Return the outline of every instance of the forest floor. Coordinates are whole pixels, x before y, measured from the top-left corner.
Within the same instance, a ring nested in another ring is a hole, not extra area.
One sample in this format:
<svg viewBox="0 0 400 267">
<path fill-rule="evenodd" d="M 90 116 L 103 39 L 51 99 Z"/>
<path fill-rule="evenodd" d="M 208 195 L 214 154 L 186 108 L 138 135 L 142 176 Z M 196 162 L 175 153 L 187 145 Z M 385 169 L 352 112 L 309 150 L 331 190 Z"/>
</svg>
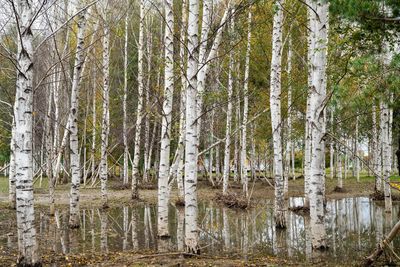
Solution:
<svg viewBox="0 0 400 267">
<path fill-rule="evenodd" d="M 72 255 L 53 254 L 49 252 L 42 258 L 45 266 L 51 265 L 62 266 L 175 266 L 303 266 L 303 264 L 285 259 L 263 255 L 259 257 L 253 257 L 245 262 L 241 259 L 229 257 L 219 257 L 204 255 L 191 257 L 176 253 L 154 254 L 155 252 L 140 254 L 134 252 L 102 253 L 95 253 Z M 374 191 L 374 178 L 364 175 L 358 183 L 354 177 L 343 180 L 343 192 L 335 192 L 336 179 L 330 179 L 328 174 L 326 181 L 326 195 L 328 199 L 338 199 L 348 197 L 370 196 Z M 135 203 L 130 198 L 130 190 L 121 186 L 119 181 L 110 181 L 109 192 L 109 207 L 118 207 Z M 264 179 L 256 182 L 249 182 L 249 188 L 252 206 L 265 199 L 274 199 L 274 188 Z M 101 207 L 100 188 L 81 187 L 81 193 L 80 204 L 82 208 L 89 207 Z M 198 186 L 198 201 L 215 199 L 217 193 L 221 192 L 221 187 L 213 188 L 206 180 L 200 180 Z M 41 189 L 37 182 L 35 185 L 35 206 L 46 208 L 48 204 L 47 182 L 44 178 Z M 6 177 L 0 177 L 0 208 L 15 220 L 14 211 L 5 208 L 8 204 L 7 200 L 8 184 Z M 69 203 L 69 186 L 66 184 L 57 186 L 56 195 L 56 203 L 59 208 L 65 208 Z M 157 204 L 157 187 L 153 185 L 140 190 L 140 201 L 152 204 Z M 304 188 L 304 180 L 300 178 L 289 182 L 289 196 L 303 196 Z M 4 255 L 0 245 L 0 266 L 8 266 L 15 262 L 16 255 Z M 232 183 L 229 191 L 240 196 L 242 187 L 237 183 Z M 171 192 L 171 204 L 178 200 L 176 189 Z M 394 199 L 400 199 L 400 192 L 393 188 L 392 193 Z M 400 182 L 400 176 L 391 178 L 395 182 Z"/>
</svg>

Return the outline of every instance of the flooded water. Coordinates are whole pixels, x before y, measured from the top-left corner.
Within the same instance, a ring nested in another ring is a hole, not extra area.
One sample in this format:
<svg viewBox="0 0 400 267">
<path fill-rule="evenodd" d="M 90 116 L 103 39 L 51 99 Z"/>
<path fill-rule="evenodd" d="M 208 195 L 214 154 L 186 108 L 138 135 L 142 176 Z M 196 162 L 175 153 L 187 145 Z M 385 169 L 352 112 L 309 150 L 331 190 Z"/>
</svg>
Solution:
<svg viewBox="0 0 400 267">
<path fill-rule="evenodd" d="M 171 236 L 170 240 L 158 240 L 156 230 L 156 207 L 145 204 L 136 207 L 126 206 L 118 208 L 112 208 L 105 211 L 98 209 L 81 209 L 81 229 L 71 231 L 68 227 L 68 210 L 58 210 L 54 218 L 49 217 L 45 211 L 38 210 L 37 225 L 40 247 L 41 251 L 50 250 L 59 253 L 117 252 L 127 250 L 150 250 L 154 251 L 177 250 L 183 249 L 184 239 L 184 210 L 170 206 L 169 228 Z M 287 215 L 288 226 L 286 230 L 276 230 L 274 226 L 272 202 L 267 201 L 248 211 L 237 211 L 222 207 L 211 202 L 200 202 L 199 207 L 199 221 L 201 253 L 232 256 L 244 259 L 259 255 L 277 255 L 281 257 L 303 262 L 312 258 L 309 218 L 289 211 Z M 399 218 L 399 204 L 394 204 L 393 215 L 385 215 L 383 205 L 375 202 L 368 198 L 360 197 L 337 200 L 329 200 L 326 207 L 326 227 L 329 239 L 329 250 L 317 256 L 319 260 L 340 264 L 356 262 L 370 252 L 376 246 L 376 242 L 384 235 Z M 12 235 L 6 233 L 16 233 L 15 224 L 6 222 L 10 219 L 0 216 L 0 245 L 12 252 L 17 250 L 16 234 Z M 289 202 L 291 207 L 302 205 L 302 198 L 291 198 Z M 395 251 L 400 249 L 400 241 L 398 237 L 394 242 Z"/>
</svg>

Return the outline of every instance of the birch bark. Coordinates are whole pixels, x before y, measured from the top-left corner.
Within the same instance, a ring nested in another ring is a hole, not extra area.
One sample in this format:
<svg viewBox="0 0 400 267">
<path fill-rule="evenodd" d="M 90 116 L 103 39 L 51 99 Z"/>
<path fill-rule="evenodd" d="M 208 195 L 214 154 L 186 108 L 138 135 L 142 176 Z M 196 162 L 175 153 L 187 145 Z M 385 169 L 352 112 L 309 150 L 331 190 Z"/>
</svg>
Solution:
<svg viewBox="0 0 400 267">
<path fill-rule="evenodd" d="M 246 162 L 247 158 L 247 134 L 248 112 L 248 98 L 249 92 L 248 87 L 250 68 L 250 63 L 251 41 L 251 26 L 252 16 L 251 9 L 249 9 L 248 17 L 247 21 L 248 25 L 247 45 L 246 49 L 245 68 L 244 78 L 243 93 L 244 97 L 242 127 L 242 143 L 240 161 L 241 165 L 240 169 L 241 171 L 241 175 L 243 182 L 243 191 L 245 196 L 248 197 L 248 170 Z"/>
<path fill-rule="evenodd" d="M 31 26 L 33 16 L 32 1 L 26 0 L 20 0 L 16 2 L 17 8 L 15 16 L 18 18 L 17 30 L 18 34 L 16 62 L 17 66 L 16 91 L 14 110 L 15 130 L 14 128 L 12 139 L 14 143 L 15 168 L 16 190 L 16 206 L 17 220 L 18 242 L 18 255 L 17 266 L 29 266 L 40 265 L 40 260 L 37 252 L 36 233 L 34 225 L 33 171 L 32 140 L 33 100 L 33 92 L 32 88 L 34 67 L 33 58 L 33 36 Z"/>
<path fill-rule="evenodd" d="M 382 192 L 382 181 L 380 164 L 381 160 L 381 143 L 379 138 L 378 140 L 378 127 L 376 110 L 376 106 L 377 105 L 373 104 L 372 109 L 372 116 L 373 130 L 372 134 L 373 142 L 373 169 L 376 177 L 375 178 L 375 192 Z"/>
<path fill-rule="evenodd" d="M 107 21 L 103 28 L 103 91 L 103 107 L 102 116 L 101 139 L 101 150 L 100 171 L 101 191 L 101 195 L 103 209 L 108 207 L 107 179 L 108 181 L 108 142 L 110 126 L 109 117 L 109 89 L 110 79 L 109 75 L 110 53 L 110 31 L 109 26 Z"/>
<path fill-rule="evenodd" d="M 144 86 L 143 77 L 144 39 L 144 28 L 145 6 L 145 0 L 140 0 L 140 17 L 139 32 L 138 55 L 138 74 L 137 78 L 138 82 L 138 100 L 137 113 L 136 126 L 134 147 L 134 151 L 132 177 L 132 182 L 131 199 L 139 199 L 138 188 L 139 170 L 141 133 L 143 114 L 143 97 L 144 99 L 143 90 Z"/>
<path fill-rule="evenodd" d="M 15 165 L 16 167 L 15 160 L 15 142 L 14 138 L 15 134 L 15 120 L 13 116 L 12 126 L 12 130 L 10 144 L 10 155 L 9 176 L 9 197 L 10 207 L 13 209 L 17 208 L 16 207 L 16 175 L 15 170 L 16 172 Z"/>
<path fill-rule="evenodd" d="M 313 24 L 311 29 L 314 31 L 314 40 L 315 44 L 314 51 L 314 57 L 312 63 L 312 88 L 310 101 L 311 113 L 311 155 L 310 182 L 310 213 L 312 240 L 312 244 L 314 249 L 326 248 L 326 238 L 324 206 L 325 171 L 325 163 L 324 159 L 325 145 L 324 139 L 326 127 L 325 115 L 326 79 L 327 50 L 328 34 L 327 30 L 328 18 L 328 8 L 329 4 L 323 1 L 318 1 L 312 3 L 316 11 L 312 16 Z"/>
<path fill-rule="evenodd" d="M 275 215 L 275 223 L 278 228 L 286 228 L 285 212 L 284 185 L 282 151 L 282 140 L 281 135 L 282 131 L 281 108 L 281 61 L 282 57 L 281 53 L 282 49 L 282 34 L 283 12 L 282 5 L 284 1 L 282 0 L 276 0 L 274 3 L 274 8 L 275 12 L 273 20 L 272 47 L 271 72 L 271 79 L 270 104 L 272 128 L 274 157 L 273 158 L 274 167 L 275 191 L 274 207 Z"/>
<path fill-rule="evenodd" d="M 173 2 L 172 0 L 165 0 L 164 4 L 166 21 L 165 25 L 164 44 L 164 62 L 165 66 L 164 75 L 164 97 L 162 115 L 161 136 L 160 159 L 158 187 L 158 233 L 159 237 L 169 237 L 168 222 L 168 215 L 169 193 L 168 183 L 170 163 L 169 161 L 170 155 L 170 144 L 171 124 L 172 114 L 173 92 L 173 81 L 174 77 L 173 70 L 174 66 L 173 61 L 173 31 L 174 25 Z"/>
<path fill-rule="evenodd" d="M 78 27 L 77 40 L 76 53 L 73 74 L 71 94 L 71 108 L 69 116 L 70 150 L 71 172 L 70 208 L 69 226 L 72 228 L 79 228 L 80 224 L 79 215 L 79 201 L 80 195 L 79 191 L 80 183 L 80 160 L 79 153 L 78 122 L 79 100 L 79 96 L 82 66 L 84 62 L 84 37 L 86 26 L 86 10 L 84 10 L 78 14 Z"/>
<path fill-rule="evenodd" d="M 123 183 L 124 185 L 128 185 L 129 177 L 128 171 L 129 161 L 129 151 L 127 137 L 127 104 L 128 70 L 128 42 L 129 38 L 128 33 L 128 11 L 125 16 L 125 25 L 124 48 L 124 78 L 123 101 L 123 142 L 124 146 L 123 167 Z M 129 5 L 130 4 L 128 0 L 126 1 L 127 9 Z"/>
<path fill-rule="evenodd" d="M 228 81 L 228 88 L 227 86 L 228 94 L 228 103 L 226 115 L 225 139 L 224 157 L 223 176 L 223 194 L 228 194 L 228 187 L 230 172 L 230 156 L 231 134 L 231 130 L 233 107 L 232 101 L 233 101 L 233 73 L 234 64 L 233 51 L 231 50 L 229 54 L 229 58 Z M 234 29 L 233 17 L 230 23 L 230 29 L 231 37 Z M 232 39 L 231 42 L 232 45 Z"/>
<path fill-rule="evenodd" d="M 381 129 L 380 136 L 382 148 L 381 166 L 382 170 L 383 185 L 385 202 L 385 213 L 392 213 L 392 207 L 391 190 L 389 182 L 390 182 L 391 164 L 391 159 L 392 155 L 389 137 L 389 126 L 390 128 L 389 119 L 389 108 L 387 102 L 381 99 L 380 104 L 380 123 Z"/>
<path fill-rule="evenodd" d="M 198 0 L 189 0 L 188 23 L 188 57 L 187 76 L 188 82 L 186 92 L 186 127 L 185 150 L 185 188 L 185 244 L 187 252 L 195 253 L 199 253 L 199 249 L 198 240 L 199 236 L 197 224 L 198 216 L 197 191 L 197 136 L 197 125 L 196 121 L 197 117 L 196 107 L 197 92 L 198 52 L 197 54 L 198 38 L 199 6 Z"/>
</svg>

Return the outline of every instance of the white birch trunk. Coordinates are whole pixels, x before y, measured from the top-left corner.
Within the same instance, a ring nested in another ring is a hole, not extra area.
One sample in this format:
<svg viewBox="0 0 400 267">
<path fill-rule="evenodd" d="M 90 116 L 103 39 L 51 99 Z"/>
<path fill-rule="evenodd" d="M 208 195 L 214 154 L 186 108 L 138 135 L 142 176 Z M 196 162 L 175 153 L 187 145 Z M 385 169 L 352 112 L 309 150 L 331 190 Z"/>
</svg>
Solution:
<svg viewBox="0 0 400 267">
<path fill-rule="evenodd" d="M 355 135 L 355 139 L 354 143 L 355 147 L 354 151 L 355 155 L 355 161 L 354 166 L 355 164 L 355 169 L 357 181 L 358 183 L 360 180 L 360 164 L 358 151 L 359 149 L 358 143 L 359 133 L 359 121 L 358 114 L 356 120 Z"/>
<path fill-rule="evenodd" d="M 381 164 L 382 172 L 383 184 L 385 203 L 385 213 L 392 213 L 392 207 L 391 190 L 389 182 L 390 182 L 391 166 L 391 159 L 392 155 L 389 137 L 389 127 L 392 127 L 389 123 L 390 119 L 389 118 L 389 112 L 388 103 L 382 99 L 380 102 L 380 127 L 381 125 L 380 137 L 382 149 Z"/>
<path fill-rule="evenodd" d="M 381 160 L 381 143 L 379 138 L 378 137 L 378 129 L 376 109 L 376 105 L 374 104 L 373 103 L 372 110 L 372 122 L 373 126 L 372 135 L 373 142 L 372 146 L 373 154 L 373 169 L 376 177 L 375 178 L 375 192 L 382 192 L 382 180 L 380 164 Z"/>
<path fill-rule="evenodd" d="M 108 142 L 110 126 L 109 117 L 109 88 L 110 80 L 109 74 L 110 52 L 110 31 L 109 26 L 106 21 L 103 27 L 103 91 L 103 107 L 102 116 L 101 139 L 101 149 L 100 170 L 101 192 L 102 206 L 104 208 L 108 207 L 108 195 L 107 191 L 108 169 Z"/>
<path fill-rule="evenodd" d="M 327 30 L 328 16 L 328 3 L 321 1 L 311 3 L 317 13 L 311 12 L 312 26 L 311 28 L 314 32 L 313 36 L 315 44 L 314 51 L 314 56 L 312 62 L 312 80 L 310 104 L 311 112 L 311 157 L 310 180 L 310 213 L 312 240 L 313 248 L 318 249 L 326 247 L 326 238 L 324 206 L 325 170 L 324 154 L 325 150 L 325 144 L 324 140 L 326 124 L 324 111 L 325 107 L 326 87 L 326 78 L 327 50 L 328 34 Z"/>
<path fill-rule="evenodd" d="M 46 173 L 48 180 L 49 192 L 50 214 L 52 216 L 54 216 L 55 210 L 55 205 L 54 207 L 55 199 L 55 181 L 53 175 L 53 170 L 52 166 L 53 158 L 53 145 L 51 123 L 52 105 L 53 89 L 54 91 L 53 85 L 50 85 L 48 89 L 48 103 L 46 120 L 45 125 L 46 133 L 45 131 L 46 137 Z"/>
<path fill-rule="evenodd" d="M 252 16 L 251 9 L 249 9 L 248 17 L 247 21 L 248 25 L 247 45 L 246 49 L 245 68 L 244 78 L 243 93 L 244 97 L 242 127 L 242 143 L 240 161 L 240 165 L 241 175 L 243 182 L 243 191 L 245 196 L 248 197 L 248 170 L 246 160 L 247 162 L 247 134 L 248 112 L 248 98 L 249 92 L 248 88 L 250 68 L 250 63 L 251 41 L 251 28 Z"/>
<path fill-rule="evenodd" d="M 143 114 L 143 104 L 144 96 L 143 91 L 144 87 L 143 76 L 143 70 L 144 48 L 144 28 L 145 6 L 145 0 L 140 0 L 140 16 L 139 33 L 138 56 L 138 74 L 137 78 L 138 82 L 138 100 L 137 113 L 136 126 L 134 146 L 134 151 L 132 177 L 132 182 L 131 199 L 138 199 L 139 197 L 138 189 L 139 169 L 140 153 L 141 133 Z"/>
<path fill-rule="evenodd" d="M 18 255 L 17 266 L 29 266 L 40 265 L 40 260 L 37 253 L 36 232 L 34 224 L 33 170 L 32 141 L 33 99 L 33 91 L 32 89 L 34 65 L 32 61 L 33 57 L 33 36 L 31 26 L 33 16 L 32 1 L 26 0 L 19 0 L 17 4 L 16 16 L 18 16 L 18 45 L 16 59 L 17 68 L 16 89 L 16 101 L 14 107 L 15 130 L 12 137 L 14 144 L 16 191 L 16 206 L 17 220 L 18 242 Z"/>
<path fill-rule="evenodd" d="M 338 171 L 337 178 L 338 176 L 337 184 L 337 188 L 342 189 L 343 187 L 343 183 L 342 166 L 342 153 L 339 151 L 338 150 L 337 157 L 337 165 Z"/>
<path fill-rule="evenodd" d="M 286 199 L 288 197 L 289 179 L 291 166 L 292 146 L 292 114 L 291 110 L 292 102 L 292 87 L 291 83 L 292 57 L 292 39 L 290 35 L 289 37 L 288 45 L 287 64 L 288 87 L 287 111 L 287 128 L 286 139 L 285 162 L 285 171 L 284 178 L 285 176 L 284 189 L 284 193 Z"/>
<path fill-rule="evenodd" d="M 123 100 L 123 142 L 124 146 L 123 167 L 123 184 L 128 186 L 129 178 L 128 170 L 129 162 L 129 151 L 127 137 L 127 107 L 128 73 L 128 42 L 129 38 L 128 33 L 128 25 L 129 21 L 128 18 L 129 12 L 125 16 L 125 25 L 124 48 L 124 77 Z M 126 1 L 127 9 L 129 6 L 129 0 Z"/>
<path fill-rule="evenodd" d="M 282 141 L 281 134 L 282 130 L 281 107 L 281 61 L 282 57 L 281 53 L 282 49 L 282 34 L 283 12 L 282 5 L 284 0 L 275 0 L 274 9 L 275 12 L 273 20 L 272 47 L 272 54 L 271 65 L 270 104 L 272 128 L 273 144 L 274 157 L 273 158 L 275 186 L 275 199 L 274 203 L 275 221 L 277 228 L 286 228 L 285 211 L 284 186 L 282 150 Z"/>
<path fill-rule="evenodd" d="M 334 177 L 334 152 L 335 154 L 334 147 L 334 142 L 332 138 L 330 141 L 330 178 L 333 179 Z M 330 115 L 331 131 L 334 132 L 334 125 L 333 127 L 334 121 L 334 108 L 332 107 L 330 111 Z M 339 157 L 339 154 L 338 155 Z"/>
<path fill-rule="evenodd" d="M 185 140 L 186 130 L 186 116 L 185 112 L 186 108 L 186 92 L 187 84 L 185 72 L 185 65 L 187 57 L 186 53 L 187 39 L 187 23 L 188 17 L 187 0 L 182 0 L 182 16 L 181 20 L 180 43 L 180 67 L 181 83 L 180 106 L 180 113 L 179 136 L 179 142 L 176 154 L 175 155 L 176 159 L 173 164 L 177 164 L 177 178 L 178 196 L 182 201 L 184 198 L 184 181 L 183 177 L 184 173 L 184 164 L 185 166 L 184 157 Z M 178 155 L 180 157 L 178 160 Z"/>
<path fill-rule="evenodd" d="M 312 86 L 312 63 L 314 55 L 314 48 L 315 44 L 313 27 L 315 16 L 314 12 L 311 8 L 307 8 L 307 23 L 308 33 L 307 38 L 308 48 L 307 52 L 308 68 L 308 82 L 307 103 L 306 112 L 305 135 L 304 160 L 304 199 L 305 197 L 304 206 L 309 208 L 310 175 L 311 161 L 311 124 L 312 108 L 310 105 Z M 308 6 L 312 6 L 312 0 L 307 0 L 306 2 Z"/>
<path fill-rule="evenodd" d="M 10 144 L 10 156 L 9 171 L 8 176 L 9 174 L 9 197 L 10 207 L 13 209 L 17 208 L 16 207 L 16 175 L 15 170 L 16 172 L 15 165 L 16 167 L 15 160 L 15 139 L 14 141 L 15 133 L 15 120 L 13 116 L 12 126 L 12 130 Z"/>
<path fill-rule="evenodd" d="M 173 69 L 173 31 L 174 25 L 173 2 L 172 0 L 165 0 L 164 3 L 166 23 L 165 24 L 164 47 L 164 62 L 165 66 L 164 75 L 164 97 L 162 115 L 161 135 L 160 160 L 158 186 L 158 237 L 169 237 L 168 222 L 168 215 L 169 193 L 168 183 L 170 163 L 169 159 L 170 157 L 170 142 L 172 111 L 174 78 Z"/>
<path fill-rule="evenodd" d="M 79 201 L 80 193 L 79 195 L 80 179 L 80 166 L 78 129 L 79 96 L 82 66 L 84 61 L 84 37 L 86 25 L 86 10 L 83 10 L 78 16 L 78 26 L 77 41 L 76 54 L 74 66 L 73 75 L 71 94 L 71 107 L 69 117 L 70 148 L 71 174 L 70 207 L 70 211 L 69 226 L 72 228 L 79 228 L 80 224 L 79 215 Z"/>
<path fill-rule="evenodd" d="M 198 37 L 199 7 L 199 0 L 189 0 L 188 23 L 188 58 L 187 75 L 188 83 L 186 91 L 186 127 L 185 150 L 185 178 L 184 182 L 185 198 L 185 244 L 187 252 L 196 253 L 200 252 L 198 243 L 199 235 L 197 224 L 198 216 L 197 191 L 197 122 L 196 124 L 197 114 L 196 109 L 197 89 L 198 53 L 197 55 Z"/>
<path fill-rule="evenodd" d="M 91 155 L 91 171 L 92 181 L 94 181 L 95 177 L 95 164 L 96 144 L 96 117 L 97 119 L 96 112 L 96 70 L 94 67 L 93 72 L 93 78 L 92 107 L 92 126 L 93 124 L 92 132 L 92 136 Z"/>
<path fill-rule="evenodd" d="M 233 97 L 233 74 L 232 74 L 234 66 L 234 61 L 232 49 L 229 54 L 229 58 L 228 81 L 228 88 L 227 86 L 228 94 L 228 103 L 226 115 L 225 139 L 224 157 L 223 176 L 223 194 L 228 194 L 228 187 L 230 172 L 230 156 L 231 134 L 231 126 L 232 122 L 233 104 L 232 105 Z M 234 29 L 233 19 L 232 18 L 230 28 L 230 32 L 233 33 Z M 232 44 L 232 39 L 231 42 Z"/>
<path fill-rule="evenodd" d="M 148 109 L 147 112 L 149 112 L 151 108 L 150 101 L 150 87 L 151 83 L 150 79 L 151 77 L 152 63 L 152 40 L 151 25 L 149 25 L 148 28 L 147 32 L 148 36 L 147 45 L 147 70 L 146 93 L 146 104 Z M 149 165 L 149 158 L 148 156 L 150 152 L 150 115 L 151 114 L 147 113 L 147 118 L 145 121 L 145 129 L 144 152 L 144 165 L 143 182 L 148 182 L 150 166 Z"/>
</svg>

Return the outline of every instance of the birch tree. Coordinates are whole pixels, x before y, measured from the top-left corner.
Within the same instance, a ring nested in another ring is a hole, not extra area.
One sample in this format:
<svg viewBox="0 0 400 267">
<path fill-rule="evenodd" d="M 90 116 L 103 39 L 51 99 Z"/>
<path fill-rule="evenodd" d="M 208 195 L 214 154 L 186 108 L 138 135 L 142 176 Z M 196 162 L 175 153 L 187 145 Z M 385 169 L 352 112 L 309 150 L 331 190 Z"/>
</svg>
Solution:
<svg viewBox="0 0 400 267">
<path fill-rule="evenodd" d="M 168 225 L 168 215 L 169 193 L 168 183 L 170 163 L 169 161 L 170 155 L 170 145 L 171 123 L 172 114 L 173 92 L 173 81 L 174 77 L 173 72 L 173 31 L 174 25 L 173 2 L 172 0 L 165 0 L 164 4 L 166 21 L 165 25 L 164 44 L 164 61 L 165 65 L 164 76 L 164 98 L 162 114 L 161 136 L 160 159 L 158 186 L 158 234 L 160 237 L 169 236 Z"/>
<path fill-rule="evenodd" d="M 16 90 L 14 109 L 15 128 L 14 129 L 12 139 L 14 144 L 16 195 L 17 230 L 18 234 L 18 257 L 17 264 L 20 266 L 29 266 L 40 265 L 40 261 L 37 249 L 36 233 L 34 221 L 33 172 L 32 131 L 33 109 L 33 80 L 34 66 L 33 58 L 34 54 L 33 47 L 33 34 L 31 28 L 34 18 L 32 1 L 26 0 L 16 1 L 15 17 L 17 21 L 17 30 L 18 34 L 16 62 L 17 67 Z"/>
<path fill-rule="evenodd" d="M 381 160 L 382 174 L 384 194 L 385 204 L 385 213 L 392 213 L 392 207 L 391 190 L 389 182 L 390 182 L 391 168 L 391 161 L 392 153 L 390 143 L 389 129 L 391 126 L 389 122 L 389 110 L 387 102 L 381 99 L 380 104 L 380 131 L 381 147 L 382 145 L 381 152 L 381 156 L 382 154 Z"/>
<path fill-rule="evenodd" d="M 326 78 L 327 51 L 328 33 L 328 4 L 324 1 L 313 1 L 312 6 L 316 12 L 310 12 L 311 20 L 311 30 L 314 31 L 313 35 L 315 47 L 312 46 L 314 54 L 312 60 L 312 80 L 310 96 L 311 122 L 310 135 L 311 133 L 311 155 L 309 195 L 310 199 L 310 216 L 312 240 L 313 248 L 318 249 L 326 247 L 326 234 L 324 217 L 324 203 L 325 169 L 324 154 L 325 144 L 324 140 L 326 124 L 325 117 Z"/>
<path fill-rule="evenodd" d="M 17 208 L 16 207 L 16 178 L 15 169 L 15 142 L 14 138 L 15 134 L 15 118 L 13 117 L 11 134 L 10 147 L 10 156 L 9 171 L 8 176 L 9 174 L 9 197 L 10 207 L 13 209 Z"/>
<path fill-rule="evenodd" d="M 275 221 L 277 227 L 282 228 L 286 228 L 285 213 L 284 186 L 282 151 L 282 140 L 281 136 L 282 130 L 281 107 L 281 84 L 282 36 L 283 10 L 282 5 L 284 1 L 282 0 L 275 0 L 274 5 L 273 29 L 272 38 L 272 50 L 270 88 L 270 101 L 271 117 L 273 141 L 273 148 L 274 154 L 273 158 L 275 186 L 275 199 L 274 203 Z"/>
<path fill-rule="evenodd" d="M 107 179 L 108 181 L 108 144 L 110 123 L 109 120 L 109 87 L 110 79 L 109 75 L 110 53 L 110 49 L 109 45 L 110 41 L 110 31 L 106 16 L 107 11 L 104 9 L 104 15 L 103 36 L 103 76 L 103 106 L 102 115 L 101 138 L 101 154 L 100 169 L 101 191 L 101 196 L 103 208 L 107 208 L 108 206 Z"/>
<path fill-rule="evenodd" d="M 128 42 L 129 38 L 128 33 L 128 23 L 129 25 L 128 15 L 128 11 L 125 17 L 125 24 L 124 47 L 124 77 L 123 100 L 123 141 L 124 145 L 123 168 L 123 183 L 124 185 L 128 185 L 129 177 L 128 178 L 129 151 L 127 137 L 127 104 L 128 70 Z M 127 0 L 126 3 L 127 9 L 129 6 L 129 1 Z"/>
<path fill-rule="evenodd" d="M 197 48 L 198 42 L 199 3 L 198 0 L 189 0 L 188 3 L 188 53 L 187 74 L 186 74 L 188 81 L 186 91 L 186 126 L 185 149 L 185 178 L 184 182 L 185 200 L 185 244 L 187 252 L 195 253 L 199 253 L 198 237 L 198 229 L 197 225 L 198 215 L 197 192 L 197 125 L 196 121 L 197 117 L 196 107 L 197 91 L 198 52 Z"/>
<path fill-rule="evenodd" d="M 225 139 L 224 157 L 223 178 L 223 194 L 228 194 L 228 187 L 230 172 L 230 156 L 231 134 L 231 130 L 233 107 L 232 101 L 233 95 L 233 70 L 234 66 L 233 51 L 231 50 L 229 54 L 229 58 L 228 81 L 228 85 L 227 89 L 228 93 L 228 103 L 226 115 Z M 233 34 L 234 28 L 233 20 L 232 18 L 230 28 L 230 33 Z"/>
<path fill-rule="evenodd" d="M 140 0 L 140 17 L 139 30 L 138 53 L 138 72 L 137 76 L 138 86 L 138 103 L 137 110 L 136 127 L 134 145 L 134 153 L 132 171 L 132 182 L 131 199 L 139 199 L 138 189 L 139 169 L 140 153 L 141 133 L 143 114 L 144 87 L 143 75 L 144 43 L 144 28 L 145 6 L 145 0 Z"/>
<path fill-rule="evenodd" d="M 81 72 L 84 61 L 84 37 L 86 26 L 86 8 L 78 14 L 78 25 L 77 42 L 75 59 L 71 93 L 71 106 L 69 118 L 70 146 L 71 174 L 70 208 L 69 226 L 72 228 L 79 228 L 80 224 L 79 215 L 79 199 L 80 195 L 79 191 L 80 185 L 80 162 L 79 149 L 78 126 L 79 96 L 81 76 Z"/>
<path fill-rule="evenodd" d="M 243 184 L 243 191 L 246 197 L 248 197 L 248 174 L 247 176 L 248 171 L 246 162 L 247 156 L 247 134 L 248 112 L 248 96 L 249 92 L 248 88 L 250 68 L 250 63 L 251 41 L 251 26 L 252 16 L 251 9 L 249 9 L 248 17 L 247 21 L 248 25 L 248 29 L 246 53 L 245 64 L 244 83 L 243 87 L 244 103 L 243 109 L 242 130 L 242 134 L 241 161 L 241 167 L 240 167 Z"/>
</svg>

